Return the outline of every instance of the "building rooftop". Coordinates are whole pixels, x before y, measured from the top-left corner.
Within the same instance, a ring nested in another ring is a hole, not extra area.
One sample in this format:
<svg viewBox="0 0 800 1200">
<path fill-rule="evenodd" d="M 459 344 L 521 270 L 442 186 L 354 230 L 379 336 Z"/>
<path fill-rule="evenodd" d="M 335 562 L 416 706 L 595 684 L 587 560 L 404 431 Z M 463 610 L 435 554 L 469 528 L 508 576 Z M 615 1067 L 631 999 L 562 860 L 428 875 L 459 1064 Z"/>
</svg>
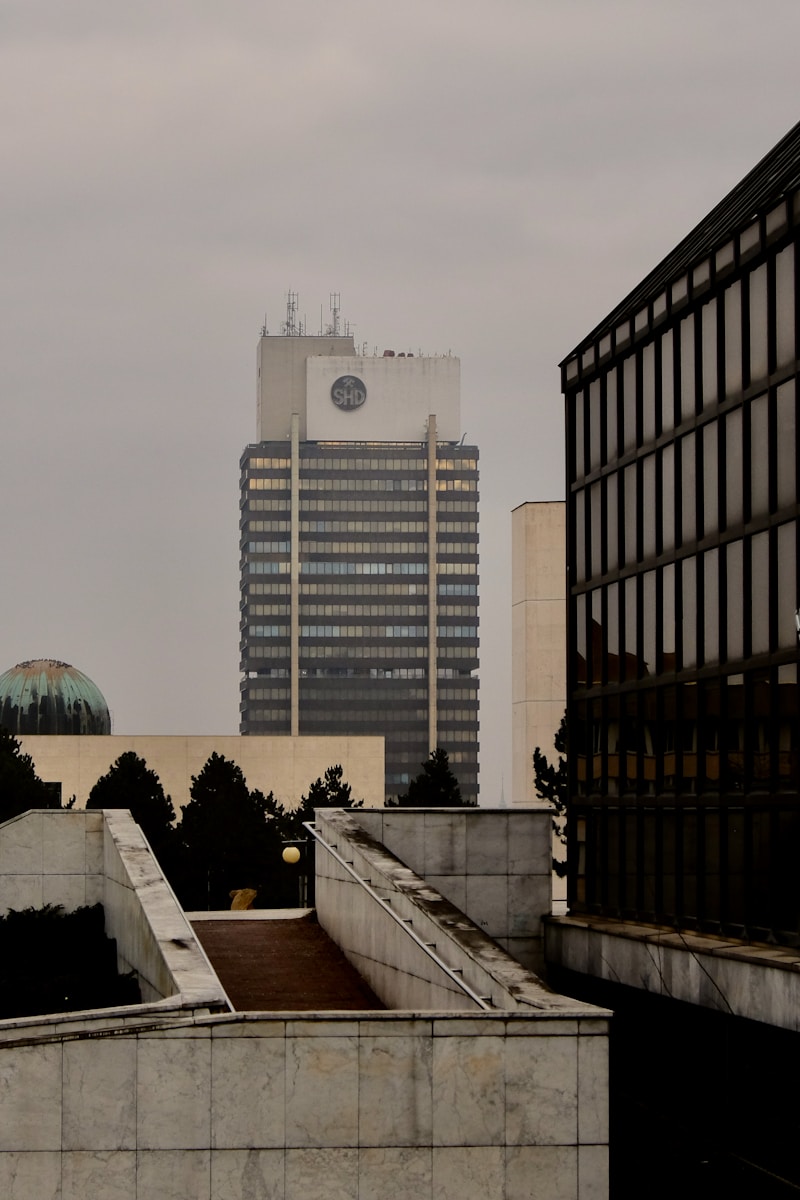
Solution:
<svg viewBox="0 0 800 1200">
<path fill-rule="evenodd" d="M 797 123 L 759 162 L 603 320 L 588 334 L 562 362 L 561 367 L 591 343 L 611 332 L 624 320 L 635 317 L 648 301 L 694 263 L 720 246 L 732 233 L 774 206 L 779 200 L 800 186 L 800 123 Z"/>
</svg>

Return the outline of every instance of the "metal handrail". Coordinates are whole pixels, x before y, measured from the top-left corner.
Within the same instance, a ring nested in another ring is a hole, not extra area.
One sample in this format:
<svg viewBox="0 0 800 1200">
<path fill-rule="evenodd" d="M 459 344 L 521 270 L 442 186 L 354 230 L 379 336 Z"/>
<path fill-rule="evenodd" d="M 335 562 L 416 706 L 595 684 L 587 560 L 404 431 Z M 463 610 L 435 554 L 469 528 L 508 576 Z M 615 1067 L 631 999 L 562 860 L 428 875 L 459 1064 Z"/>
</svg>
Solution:
<svg viewBox="0 0 800 1200">
<path fill-rule="evenodd" d="M 338 853 L 337 849 L 327 842 L 317 830 L 313 822 L 303 822 L 304 826 L 312 835 L 372 898 L 379 902 L 384 912 L 390 915 L 400 927 L 459 988 L 484 1011 L 492 1011 L 493 1006 L 471 989 L 467 983 L 459 977 L 460 968 L 450 968 L 432 949 L 430 944 L 426 943 L 409 927 L 408 920 L 400 917 L 390 906 L 390 901 L 380 896 L 355 870 L 353 866 Z"/>
</svg>

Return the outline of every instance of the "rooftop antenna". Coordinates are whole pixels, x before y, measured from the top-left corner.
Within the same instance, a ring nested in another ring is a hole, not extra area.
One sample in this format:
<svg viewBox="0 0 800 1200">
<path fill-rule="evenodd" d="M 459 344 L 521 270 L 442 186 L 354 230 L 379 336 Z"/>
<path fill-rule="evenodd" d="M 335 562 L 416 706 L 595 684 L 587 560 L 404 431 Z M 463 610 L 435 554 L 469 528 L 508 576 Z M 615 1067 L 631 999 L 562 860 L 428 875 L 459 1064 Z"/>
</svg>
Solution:
<svg viewBox="0 0 800 1200">
<path fill-rule="evenodd" d="M 267 314 L 265 310 L 264 322 L 262 326 L 261 333 L 261 337 L 268 336 L 267 318 Z"/>
<path fill-rule="evenodd" d="M 283 325 L 282 332 L 284 336 L 298 336 L 297 315 L 297 307 L 298 293 L 290 291 L 287 294 L 286 315 L 286 319 Z"/>
<path fill-rule="evenodd" d="M 330 332 L 332 336 L 336 337 L 340 336 L 340 293 L 331 293 L 329 296 L 330 310 L 332 317 Z"/>
</svg>

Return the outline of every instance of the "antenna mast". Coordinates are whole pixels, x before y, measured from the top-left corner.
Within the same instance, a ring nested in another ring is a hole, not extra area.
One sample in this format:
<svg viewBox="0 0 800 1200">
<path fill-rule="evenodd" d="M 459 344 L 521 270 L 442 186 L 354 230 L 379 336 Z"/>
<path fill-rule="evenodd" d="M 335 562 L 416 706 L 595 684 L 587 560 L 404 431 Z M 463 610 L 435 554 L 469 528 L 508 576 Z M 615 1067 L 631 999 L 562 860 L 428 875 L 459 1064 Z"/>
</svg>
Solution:
<svg viewBox="0 0 800 1200">
<path fill-rule="evenodd" d="M 286 314 L 286 319 L 281 330 L 284 336 L 298 336 L 297 315 L 297 309 L 298 293 L 290 291 L 287 293 Z"/>
<path fill-rule="evenodd" d="M 332 320 L 330 332 L 335 337 L 340 336 L 340 293 L 331 293 L 329 297 L 330 309 Z"/>
</svg>

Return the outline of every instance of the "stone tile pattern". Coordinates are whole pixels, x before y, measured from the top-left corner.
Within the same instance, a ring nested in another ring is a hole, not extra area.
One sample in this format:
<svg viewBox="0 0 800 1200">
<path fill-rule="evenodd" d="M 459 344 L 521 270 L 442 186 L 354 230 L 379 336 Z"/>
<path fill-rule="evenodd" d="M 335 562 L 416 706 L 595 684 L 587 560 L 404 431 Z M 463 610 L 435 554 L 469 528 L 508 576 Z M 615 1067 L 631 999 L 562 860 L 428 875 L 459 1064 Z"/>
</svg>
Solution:
<svg viewBox="0 0 800 1200">
<path fill-rule="evenodd" d="M 414 1016 L 378 1013 L 358 1018 L 348 1015 L 272 1017 L 219 1015 L 135 1032 L 123 1029 L 34 1044 L 0 1043 L 0 1194 L 7 1200 L 186 1200 L 278 1200 L 322 1196 L 356 1200 L 522 1200 L 531 1197 L 602 1200 L 607 1197 L 607 1043 L 604 1019 L 549 1019 L 518 1014 Z"/>
<path fill-rule="evenodd" d="M 230 1009 L 227 997 L 138 826 L 126 810 L 103 810 L 103 901 L 105 908 L 107 934 L 116 938 L 120 969 L 137 971 L 143 1002 L 155 1001 L 178 994 L 185 1005 Z"/>
<path fill-rule="evenodd" d="M 315 823 L 320 836 L 351 868 L 357 878 L 318 842 L 316 849 L 316 899 L 318 919 L 383 1002 L 393 1009 L 462 1011 L 480 1007 L 409 937 L 408 930 L 436 948 L 436 954 L 480 997 L 486 998 L 494 1008 L 508 1010 L 530 1005 L 543 1010 L 574 1004 L 554 995 L 482 928 L 484 921 L 495 922 L 491 913 L 483 919 L 479 890 L 473 900 L 473 921 L 445 898 L 438 886 L 448 862 L 463 871 L 469 845 L 471 861 L 486 864 L 486 854 L 479 851 L 477 834 L 485 822 L 464 820 L 461 813 L 410 812 L 406 832 L 421 842 L 418 854 L 435 872 L 436 885 L 416 874 L 406 863 L 387 850 L 365 828 L 374 824 L 372 813 L 318 810 Z M 503 813 L 499 822 L 486 822 L 487 838 L 492 828 L 507 833 L 522 822 L 529 836 L 541 826 L 527 818 L 534 814 Z M 507 876 L 485 875 L 488 885 L 498 884 L 505 901 Z M 381 904 L 357 880 L 369 879 L 371 890 L 387 902 Z M 425 837 L 428 832 L 440 843 L 425 850 Z M 509 840 L 503 835 L 504 861 L 509 862 Z M 513 853 L 522 859 L 522 846 L 515 840 Z M 542 876 L 549 896 L 549 874 Z M 470 811 L 469 818 L 481 815 Z"/>
<path fill-rule="evenodd" d="M 101 811 L 79 812 L 52 810 L 32 810 L 0 825 L 0 913 L 31 907 L 40 908 L 47 904 L 61 904 L 67 912 L 103 901 L 103 819 Z"/>
<path fill-rule="evenodd" d="M 360 810 L 353 815 L 367 832 L 465 914 L 488 935 L 525 966 L 536 972 L 543 968 L 543 916 L 550 914 L 552 879 L 551 817 L 550 809 L 502 810 L 470 808 L 442 810 Z"/>
<path fill-rule="evenodd" d="M 0 912 L 59 903 L 68 912 L 87 904 L 103 903 L 107 933 L 116 939 L 119 970 L 137 972 L 144 1003 L 176 996 L 187 1005 L 229 1009 L 227 998 L 137 825 L 126 810 L 32 810 L 0 825 Z"/>
<path fill-rule="evenodd" d="M 580 915 L 554 919 L 547 929 L 547 960 L 568 969 L 675 999 L 794 1031 L 800 1030 L 800 950 L 770 945 L 744 942 L 719 936 L 664 929 L 600 917 Z"/>
</svg>

